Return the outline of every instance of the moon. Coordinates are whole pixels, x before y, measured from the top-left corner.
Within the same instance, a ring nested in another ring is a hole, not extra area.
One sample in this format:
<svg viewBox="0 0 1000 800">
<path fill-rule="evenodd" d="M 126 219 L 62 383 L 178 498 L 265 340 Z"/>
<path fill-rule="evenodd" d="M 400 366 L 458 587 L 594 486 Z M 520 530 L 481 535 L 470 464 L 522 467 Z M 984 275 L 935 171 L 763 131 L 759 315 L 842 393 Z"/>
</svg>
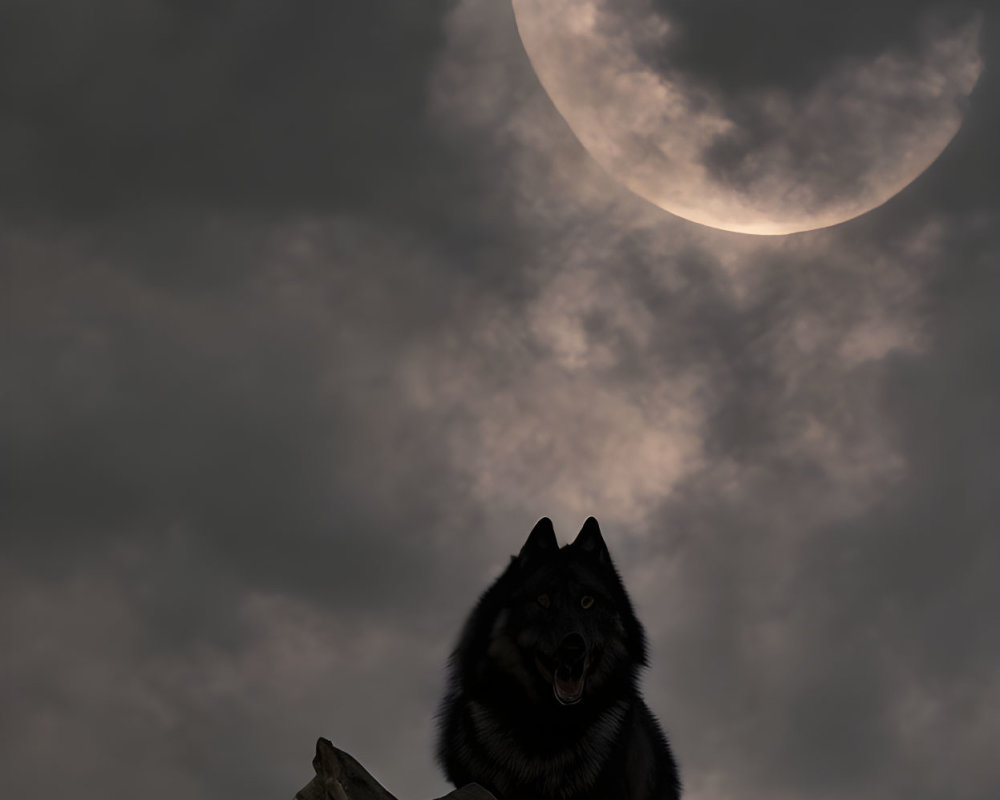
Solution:
<svg viewBox="0 0 1000 800">
<path fill-rule="evenodd" d="M 834 53 L 794 88 L 768 74 L 740 84 L 740 64 L 735 65 L 727 85 L 689 67 L 680 56 L 691 27 L 672 19 L 665 0 L 512 0 L 517 28 L 533 68 L 551 100 L 586 150 L 614 179 L 662 209 L 693 222 L 733 232 L 773 235 L 818 229 L 852 219 L 886 202 L 920 175 L 936 159 L 959 130 L 967 100 L 984 67 L 978 51 L 979 16 L 951 24 L 925 25 L 905 41 L 867 47 L 863 52 Z"/>
</svg>

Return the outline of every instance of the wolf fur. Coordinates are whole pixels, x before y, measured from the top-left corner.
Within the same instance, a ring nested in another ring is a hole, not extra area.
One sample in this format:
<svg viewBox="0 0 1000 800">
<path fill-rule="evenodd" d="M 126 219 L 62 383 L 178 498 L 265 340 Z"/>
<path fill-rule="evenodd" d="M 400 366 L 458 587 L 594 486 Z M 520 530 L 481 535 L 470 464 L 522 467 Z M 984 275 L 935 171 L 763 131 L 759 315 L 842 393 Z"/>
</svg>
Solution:
<svg viewBox="0 0 1000 800">
<path fill-rule="evenodd" d="M 594 517 L 590 517 L 573 543 L 559 548 L 550 519 L 539 519 L 517 557 L 479 600 L 466 623 L 450 660 L 448 687 L 440 709 L 437 757 L 449 780 L 457 786 L 476 781 L 502 800 L 678 800 L 681 788 L 677 766 L 664 733 L 638 693 L 638 671 L 648 663 L 645 636 Z"/>
</svg>

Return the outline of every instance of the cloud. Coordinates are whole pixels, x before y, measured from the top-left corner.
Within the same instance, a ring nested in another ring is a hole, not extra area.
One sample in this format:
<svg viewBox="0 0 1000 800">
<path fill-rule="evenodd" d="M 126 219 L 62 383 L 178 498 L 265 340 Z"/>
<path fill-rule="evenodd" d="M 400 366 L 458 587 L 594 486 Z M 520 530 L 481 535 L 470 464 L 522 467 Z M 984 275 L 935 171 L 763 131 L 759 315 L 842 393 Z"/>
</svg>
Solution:
<svg viewBox="0 0 1000 800">
<path fill-rule="evenodd" d="M 968 96 L 982 72 L 982 62 L 975 51 L 981 25 L 976 19 L 950 32 L 936 31 L 912 51 L 890 48 L 867 60 L 849 59 L 816 80 L 810 92 L 797 96 L 783 88 L 761 88 L 727 100 L 724 114 L 736 124 L 711 139 L 701 159 L 718 182 L 749 191 L 760 200 L 775 197 L 793 175 L 792 202 L 814 212 L 829 204 L 843 209 L 874 206 L 903 188 L 938 156 L 960 127 L 964 109 L 959 99 Z"/>
<path fill-rule="evenodd" d="M 355 8 L 350 12 L 316 3 L 231 3 L 214 0 L 194 5 L 157 3 L 103 2 L 83 12 L 75 3 L 6 4 L 0 15 L 4 110 L 0 117 L 0 199 L 7 214 L 58 209 L 71 218 L 138 207 L 340 209 L 365 207 L 376 213 L 390 213 L 412 203 L 418 184 L 433 192 L 434 175 L 450 158 L 421 128 L 424 72 L 440 40 L 439 24 L 447 3 L 383 3 Z"/>
<path fill-rule="evenodd" d="M 667 0 L 630 0 L 624 6 L 632 19 L 651 12 L 666 21 L 673 33 L 666 50 L 651 48 L 644 53 L 653 67 L 677 69 L 694 74 L 726 95 L 741 93 L 747 89 L 779 86 L 796 98 L 809 93 L 845 60 L 874 60 L 888 49 L 911 54 L 921 51 L 928 36 L 935 37 L 970 18 L 985 5 L 974 0 L 950 3 L 939 0 L 891 0 L 874 5 L 855 0 L 844 2 L 824 0 L 806 5 L 780 4 L 752 7 L 728 0 L 713 0 L 695 5 L 674 3 Z"/>
<path fill-rule="evenodd" d="M 69 784 L 83 797 L 119 794 L 140 783 L 150 798 L 211 797 L 228 790 L 248 796 L 291 794 L 311 777 L 310 746 L 319 734 L 333 736 L 366 762 L 398 794 L 421 782 L 439 790 L 426 755 L 412 747 L 413 740 L 429 738 L 432 721 L 421 694 L 428 690 L 412 677 L 433 675 L 446 654 L 433 629 L 388 625 L 369 614 L 356 615 L 341 607 L 317 606 L 286 595 L 251 591 L 237 595 L 223 614 L 218 606 L 189 611 L 188 624 L 200 613 L 227 620 L 225 633 L 217 627 L 196 642 L 178 645 L 164 641 L 161 628 L 149 624 L 150 589 L 142 580 L 165 567 L 135 564 L 125 552 L 67 580 L 48 580 L 5 569 L 1 627 L 13 650 L 4 665 L 4 703 L 15 725 L 3 724 L 4 767 L 11 789 L 27 794 L 56 793 Z M 177 563 L 169 576 L 186 588 L 202 589 Z M 230 599 L 221 591 L 211 600 L 218 604 Z M 399 720 L 389 731 L 385 719 Z"/>
<path fill-rule="evenodd" d="M 414 532 L 402 545 L 415 547 L 434 530 L 434 519 L 450 513 L 438 485 L 450 468 L 399 400 L 391 364 L 408 328 L 435 324 L 435 299 L 419 300 L 433 265 L 401 237 L 393 246 L 361 225 L 346 221 L 235 233 L 249 236 L 261 250 L 221 285 L 160 287 L 132 271 L 125 253 L 80 258 L 94 239 L 52 244 L 21 236 L 5 240 L 7 293 L 15 312 L 5 318 L 4 368 L 19 379 L 8 386 L 4 435 L 6 458 L 19 466 L 6 477 L 5 520 L 18 532 L 25 555 L 68 566 L 100 544 L 128 536 L 153 541 L 175 524 L 193 532 L 218 570 L 255 573 L 257 580 L 302 583 L 351 603 L 357 585 L 354 568 L 407 528 Z M 215 234 L 187 231 L 199 258 L 211 259 L 213 248 L 227 248 L 234 230 L 223 226 Z M 311 554 L 332 536 L 337 540 L 340 571 L 337 581 Z M 381 283 L 368 282 L 363 262 L 379 265 Z M 390 560 L 382 579 L 393 583 L 401 578 Z"/>
</svg>

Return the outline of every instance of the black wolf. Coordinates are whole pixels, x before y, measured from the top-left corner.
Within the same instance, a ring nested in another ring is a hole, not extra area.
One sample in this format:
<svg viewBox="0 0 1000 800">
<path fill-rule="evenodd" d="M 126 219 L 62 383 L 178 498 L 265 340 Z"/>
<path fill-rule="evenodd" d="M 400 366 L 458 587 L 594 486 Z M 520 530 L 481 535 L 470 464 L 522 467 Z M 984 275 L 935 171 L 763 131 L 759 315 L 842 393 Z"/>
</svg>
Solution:
<svg viewBox="0 0 1000 800">
<path fill-rule="evenodd" d="M 638 672 L 647 662 L 645 635 L 609 554 L 596 520 L 590 517 L 572 544 L 559 548 L 550 519 L 539 519 L 519 554 L 480 599 L 466 623 L 450 662 L 449 686 L 440 710 L 437 756 L 449 780 L 459 786 L 475 781 L 503 800 L 678 800 L 681 786 L 675 760 L 660 727 L 637 691 Z"/>
</svg>

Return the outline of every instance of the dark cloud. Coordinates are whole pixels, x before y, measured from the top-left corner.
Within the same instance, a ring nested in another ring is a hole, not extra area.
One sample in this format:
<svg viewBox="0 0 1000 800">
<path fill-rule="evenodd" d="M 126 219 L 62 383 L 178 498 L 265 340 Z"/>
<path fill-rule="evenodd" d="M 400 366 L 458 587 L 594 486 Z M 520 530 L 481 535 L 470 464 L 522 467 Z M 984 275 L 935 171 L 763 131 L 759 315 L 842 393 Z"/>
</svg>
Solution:
<svg viewBox="0 0 1000 800">
<path fill-rule="evenodd" d="M 319 733 L 350 737 L 352 749 L 376 755 L 388 740 L 378 720 L 401 715 L 399 735 L 411 740 L 413 719 L 428 729 L 435 684 L 414 704 L 413 673 L 432 684 L 445 655 L 442 627 L 427 621 L 434 608 L 448 607 L 466 582 L 454 571 L 473 554 L 463 549 L 442 560 L 439 547 L 477 524 L 477 507 L 454 499 L 460 481 L 434 433 L 407 402 L 397 365 L 411 338 L 446 326 L 461 278 L 432 277 L 441 267 L 425 242 L 353 219 L 259 222 L 231 216 L 225 221 L 172 220 L 149 239 L 100 226 L 60 230 L 60 239 L 11 232 L 3 239 L 5 309 L 0 360 L 4 376 L 3 454 L 4 606 L 2 637 L 19 655 L 5 665 L 5 705 L 28 732 L 2 725 L 6 772 L 23 792 L 56 791 L 65 779 L 103 795 L 166 771 L 153 794 L 209 797 L 226 787 L 244 794 L 293 792 L 310 770 L 301 753 Z M 45 765 L 52 742 L 50 726 L 65 740 L 102 737 L 74 750 L 50 785 Z M 173 257 L 157 251 L 168 240 L 174 257 L 186 256 L 206 271 L 182 263 L 183 280 L 162 277 Z M 434 656 L 406 651 L 419 630 Z M 377 697 L 355 691 L 362 676 L 381 685 Z M 431 764 L 416 750 L 405 762 Z"/>
<path fill-rule="evenodd" d="M 75 3 L 5 3 L 0 15 L 0 166 L 2 201 L 8 213 L 57 208 L 72 215 L 164 205 L 198 208 L 382 209 L 418 204 L 435 191 L 436 176 L 452 159 L 425 131 L 422 119 L 427 69 L 441 41 L 440 25 L 447 3 L 369 3 L 350 6 L 304 0 L 281 4 L 210 2 L 102 3 L 83 9 Z"/>
<path fill-rule="evenodd" d="M 964 123 L 955 138 L 939 159 L 910 190 L 913 194 L 924 192 L 948 208 L 971 213 L 983 208 L 996 208 L 1000 197 L 1000 156 L 993 142 L 1000 128 L 1000 70 L 998 66 L 1000 34 L 1000 14 L 994 6 L 986 9 L 980 40 L 980 51 L 986 67 L 971 96 Z"/>
<path fill-rule="evenodd" d="M 945 2 L 941 0 L 893 0 L 875 3 L 854 0 L 822 0 L 806 4 L 790 4 L 778 0 L 748 4 L 730 0 L 713 0 L 699 3 L 676 0 L 653 0 L 652 6 L 671 26 L 669 44 L 645 55 L 659 67 L 692 73 L 713 87 L 728 93 L 773 86 L 798 96 L 809 91 L 836 66 L 848 59 L 876 57 L 890 48 L 916 49 L 925 38 L 967 21 L 986 5 L 980 0 Z"/>
<path fill-rule="evenodd" d="M 922 140 L 907 138 L 911 130 L 922 130 L 930 138 L 935 121 L 953 113 L 951 98 L 944 104 L 919 88 L 926 79 L 918 77 L 929 63 L 937 62 L 935 69 L 961 84 L 965 67 L 958 47 L 934 48 L 974 20 L 980 20 L 979 50 L 988 72 L 980 83 L 994 83 L 997 13 L 983 2 L 947 3 L 919 0 L 890 3 L 836 2 L 792 5 L 781 3 L 689 3 L 665 1 L 652 4 L 668 28 L 664 37 L 647 37 L 637 53 L 646 64 L 670 77 L 680 76 L 691 85 L 691 102 L 697 104 L 710 96 L 732 125 L 705 143 L 700 159 L 718 183 L 753 194 L 776 177 L 819 210 L 829 202 L 850 201 L 860 187 L 873 183 L 871 154 L 886 146 L 875 161 L 888 163 L 898 151 L 919 148 Z M 979 174 L 966 176 L 964 193 L 989 191 L 994 170 L 993 148 L 985 143 L 975 161 Z M 995 87 L 981 86 L 967 105 L 964 101 L 967 86 L 960 91 L 963 112 L 970 116 L 994 113 Z M 619 8 L 618 14 L 637 19 L 634 27 L 650 27 L 645 2 Z M 982 175 L 982 160 L 989 162 L 988 175 Z M 933 90 L 948 93 L 941 84 Z"/>
<path fill-rule="evenodd" d="M 447 495 L 439 495 L 451 468 L 429 432 L 401 401 L 395 364 L 412 331 L 434 329 L 449 298 L 433 293 L 420 300 L 436 267 L 414 244 L 385 245 L 373 234 L 346 222 L 333 230 L 221 231 L 222 241 L 236 243 L 246 233 L 261 251 L 243 263 L 238 280 L 200 287 L 149 284 L 125 265 L 99 263 L 100 250 L 80 262 L 81 251 L 95 246 L 83 239 L 54 246 L 10 239 L 5 244 L 7 314 L 1 359 L 8 377 L 3 430 L 5 524 L 18 533 L 11 547 L 29 561 L 61 573 L 123 540 L 156 546 L 174 531 L 199 543 L 191 555 L 217 572 L 350 603 L 362 578 L 366 586 L 402 591 L 413 581 L 423 585 L 434 573 L 421 551 L 448 508 Z M 209 235 L 209 245 L 188 240 L 202 260 L 222 245 L 231 259 L 240 251 Z M 390 541 L 410 554 L 402 560 L 378 557 Z M 378 270 L 375 284 L 365 277 L 366 268 Z M 400 569 L 424 561 L 419 571 Z"/>
<path fill-rule="evenodd" d="M 996 692 L 988 672 L 998 656 L 995 628 L 997 547 L 991 521 L 998 511 L 997 450 L 974 442 L 998 440 L 996 375 L 983 370 L 997 359 L 995 315 L 983 307 L 998 289 L 993 236 L 965 229 L 949 249 L 964 266 L 955 270 L 941 265 L 924 309 L 931 350 L 919 356 L 900 353 L 846 374 L 847 385 L 834 390 L 832 381 L 810 369 L 804 391 L 793 391 L 774 373 L 757 391 L 747 381 L 734 382 L 730 405 L 748 414 L 735 429 L 757 428 L 757 437 L 732 439 L 727 414 L 714 418 L 725 452 L 752 466 L 748 482 L 733 494 L 729 475 L 714 466 L 677 489 L 653 527 L 665 531 L 664 553 L 680 586 L 661 588 L 662 603 L 685 603 L 658 641 L 666 689 L 663 702 L 680 710 L 677 731 L 697 725 L 675 698 L 694 693 L 705 734 L 692 748 L 695 775 L 712 774 L 720 748 L 731 758 L 727 783 L 754 796 L 836 795 L 937 797 L 944 793 L 973 798 L 989 797 L 1000 779 L 982 737 L 996 736 L 996 724 L 976 698 Z M 814 451 L 789 460 L 789 423 L 826 414 L 839 439 L 875 432 L 859 419 L 867 414 L 898 447 L 905 464 L 902 480 L 880 477 L 869 509 L 823 524 L 821 508 L 846 485 L 830 473 L 831 459 Z M 815 275 L 781 284 L 831 282 Z M 692 653 L 715 652 L 710 667 Z M 958 738 L 949 745 L 941 739 L 946 729 Z"/>
</svg>

